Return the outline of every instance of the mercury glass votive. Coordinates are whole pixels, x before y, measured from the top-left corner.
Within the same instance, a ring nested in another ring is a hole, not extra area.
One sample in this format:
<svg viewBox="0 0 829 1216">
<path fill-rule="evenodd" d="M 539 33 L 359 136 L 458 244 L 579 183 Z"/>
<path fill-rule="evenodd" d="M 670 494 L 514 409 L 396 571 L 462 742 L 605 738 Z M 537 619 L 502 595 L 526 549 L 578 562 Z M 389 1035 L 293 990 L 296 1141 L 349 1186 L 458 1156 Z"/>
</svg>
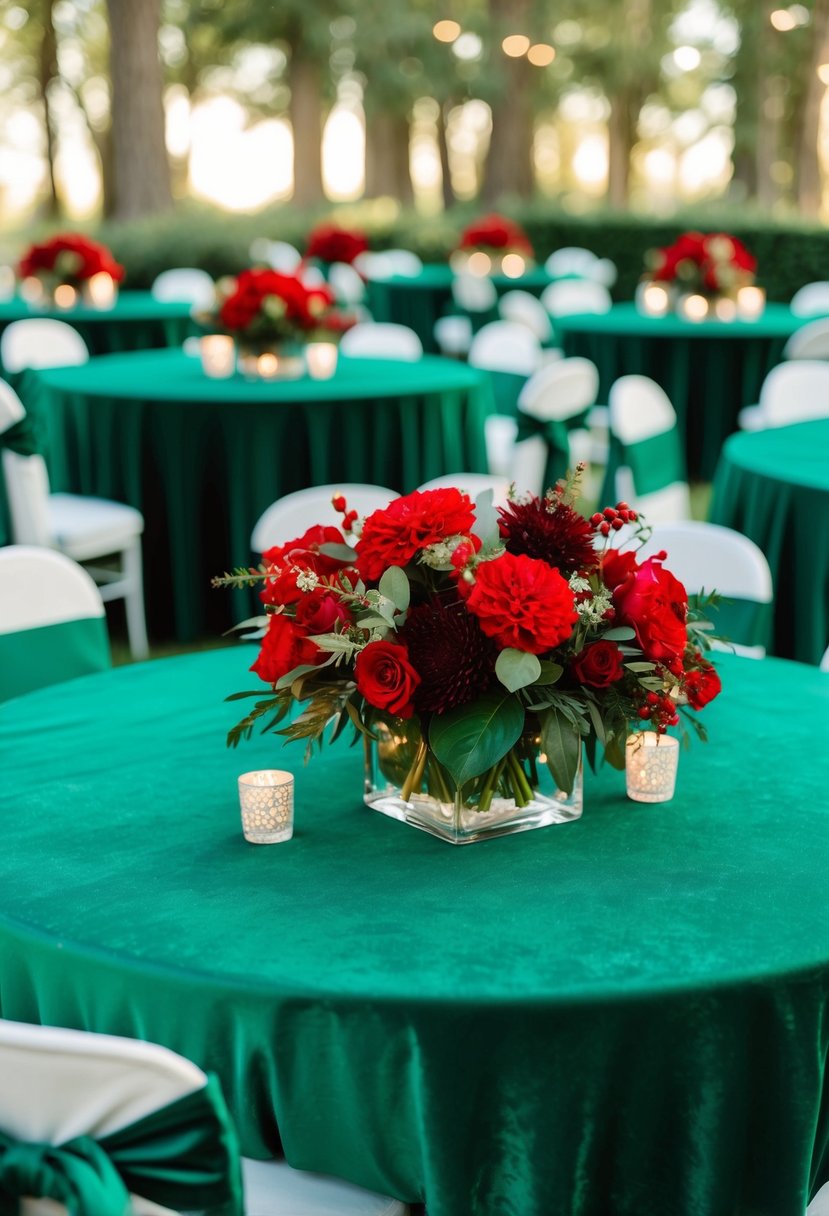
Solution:
<svg viewBox="0 0 829 1216">
<path fill-rule="evenodd" d="M 307 370 L 310 377 L 317 380 L 329 379 L 333 377 L 336 371 L 338 359 L 338 348 L 335 342 L 309 342 L 305 348 L 305 358 Z"/>
<path fill-rule="evenodd" d="M 700 322 L 706 319 L 709 313 L 709 301 L 702 295 L 694 293 L 681 296 L 677 304 L 677 311 L 684 319 L 694 322 Z"/>
<path fill-rule="evenodd" d="M 236 361 L 235 345 L 233 339 L 229 335 L 214 334 L 202 337 L 198 342 L 202 369 L 205 375 L 211 378 L 228 378 L 234 374 Z"/>
<path fill-rule="evenodd" d="M 259 770 L 241 774 L 238 779 L 238 784 L 243 833 L 246 840 L 256 844 L 280 843 L 291 839 L 293 831 L 294 795 L 294 778 L 292 773 L 281 770 Z"/>
<path fill-rule="evenodd" d="M 626 780 L 627 796 L 634 801 L 649 803 L 667 802 L 674 797 L 679 755 L 679 742 L 677 738 L 648 731 L 637 731 L 629 735 L 626 744 Z"/>
<path fill-rule="evenodd" d="M 105 272 L 100 272 L 91 276 L 85 284 L 84 295 L 91 306 L 97 309 L 108 309 L 114 307 L 117 296 L 116 284 L 111 275 Z"/>
<path fill-rule="evenodd" d="M 21 281 L 19 288 L 19 294 L 23 300 L 32 305 L 43 305 L 46 301 L 46 294 L 44 286 L 41 280 L 36 276 L 28 276 Z"/>
<path fill-rule="evenodd" d="M 74 307 L 78 301 L 78 292 L 74 287 L 63 282 L 54 288 L 54 303 L 57 308 L 62 309 L 70 309 Z"/>
<path fill-rule="evenodd" d="M 653 282 L 646 282 L 639 285 L 636 290 L 635 297 L 636 305 L 639 311 L 646 315 L 655 316 L 665 316 L 670 309 L 671 297 L 669 290 L 661 284 Z"/>
<path fill-rule="evenodd" d="M 713 310 L 717 320 L 729 322 L 734 320 L 737 314 L 737 303 L 730 297 L 724 296 L 715 300 Z"/>
<path fill-rule="evenodd" d="M 764 289 L 754 286 L 743 286 L 738 289 L 736 304 L 738 313 L 741 318 L 747 320 L 755 320 L 764 312 L 766 297 Z"/>
</svg>

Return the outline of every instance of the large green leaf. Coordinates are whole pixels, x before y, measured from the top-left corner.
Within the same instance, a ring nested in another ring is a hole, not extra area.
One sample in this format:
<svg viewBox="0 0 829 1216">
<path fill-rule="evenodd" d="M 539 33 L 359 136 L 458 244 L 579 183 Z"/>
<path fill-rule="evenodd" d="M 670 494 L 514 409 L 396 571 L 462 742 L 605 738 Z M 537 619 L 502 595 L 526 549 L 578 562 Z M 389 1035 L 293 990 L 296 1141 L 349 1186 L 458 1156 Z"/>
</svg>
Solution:
<svg viewBox="0 0 829 1216">
<path fill-rule="evenodd" d="M 507 647 L 499 653 L 495 666 L 495 674 L 502 685 L 512 692 L 535 682 L 541 673 L 541 665 L 539 660 L 534 654 Z"/>
<path fill-rule="evenodd" d="M 541 716 L 541 746 L 546 755 L 548 767 L 559 788 L 568 794 L 572 791 L 580 758 L 582 742 L 580 734 L 572 722 L 559 709 L 551 708 Z"/>
<path fill-rule="evenodd" d="M 399 611 L 405 612 L 409 605 L 410 599 L 410 586 L 408 578 L 402 568 L 393 566 L 385 570 L 379 581 L 379 590 L 384 597 L 391 601 Z"/>
<path fill-rule="evenodd" d="M 459 787 L 472 778 L 485 772 L 500 760 L 519 739 L 524 725 L 524 709 L 516 697 L 491 692 L 471 704 L 432 718 L 429 730 L 429 743 L 438 760 L 448 769 Z"/>
</svg>

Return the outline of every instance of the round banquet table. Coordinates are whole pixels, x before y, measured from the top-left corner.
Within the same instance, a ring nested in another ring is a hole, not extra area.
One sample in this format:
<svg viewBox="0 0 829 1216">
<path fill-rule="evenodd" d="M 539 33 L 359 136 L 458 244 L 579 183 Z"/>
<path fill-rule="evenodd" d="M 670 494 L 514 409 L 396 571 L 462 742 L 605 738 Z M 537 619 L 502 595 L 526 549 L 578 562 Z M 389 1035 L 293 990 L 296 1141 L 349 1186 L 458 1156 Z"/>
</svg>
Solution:
<svg viewBox="0 0 829 1216">
<path fill-rule="evenodd" d="M 104 496 L 129 503 L 144 513 L 145 584 L 149 629 L 157 637 L 173 635 L 184 640 L 225 629 L 250 613 L 248 594 L 210 591 L 210 577 L 250 561 L 250 532 L 263 510 L 283 494 L 308 486 L 339 482 L 369 482 L 405 492 L 443 473 L 486 471 L 484 421 L 491 408 L 491 390 L 485 373 L 433 356 L 415 363 L 343 358 L 331 380 L 249 381 L 239 375 L 223 380 L 205 378 L 198 359 L 172 350 L 93 358 L 86 365 L 27 374 L 20 392 L 48 431 L 46 445 L 53 489 Z"/>
<path fill-rule="evenodd" d="M 810 663 L 819 663 L 829 642 L 829 441 L 829 418 L 785 427 L 735 434 L 726 441 L 715 479 L 710 514 L 712 522 L 732 527 L 753 539 L 765 553 L 771 568 L 774 587 L 774 653 Z"/>
<path fill-rule="evenodd" d="M 806 322 L 793 314 L 787 305 L 770 303 L 758 320 L 725 322 L 713 319 L 695 323 L 674 315 L 659 317 L 642 315 L 633 303 L 615 304 L 608 313 L 557 317 L 553 321 L 566 356 L 586 356 L 598 366 L 600 377 L 598 400 L 605 402 L 613 381 L 625 374 L 645 374 L 664 388 L 676 410 L 680 432 L 684 436 L 688 474 L 693 479 L 712 480 L 724 439 L 737 429 L 737 415 L 743 406 L 757 401 L 764 377 L 781 359 L 786 339 Z"/>
<path fill-rule="evenodd" d="M 426 264 L 418 275 L 410 276 L 395 275 L 382 279 L 372 279 L 367 282 L 367 303 L 375 321 L 405 324 L 417 332 L 426 351 L 434 352 L 438 349 L 433 332 L 435 322 L 445 313 L 452 302 L 452 281 L 457 275 L 447 263 L 439 264 Z M 510 290 L 523 290 L 539 296 L 552 279 L 542 267 L 535 267 L 519 278 L 509 278 L 503 275 L 490 276 L 499 296 Z"/>
<path fill-rule="evenodd" d="M 165 347 L 179 346 L 187 336 L 197 331 L 191 317 L 192 305 L 188 302 L 165 302 L 155 299 L 149 291 L 120 291 L 113 308 L 99 309 L 83 306 L 67 309 L 33 307 L 20 297 L 0 301 L 0 332 L 15 320 L 46 317 L 65 321 L 81 333 L 92 355 Z M 0 376 L 4 371 L 0 363 Z"/>
<path fill-rule="evenodd" d="M 361 750 L 340 741 L 302 766 L 302 746 L 259 735 L 236 751 L 225 750 L 224 733 L 244 710 L 222 698 L 256 682 L 244 673 L 254 651 L 237 647 L 121 668 L 0 705 L 4 846 L 0 854 L 0 1013 L 7 1018 L 123 1034 L 162 1043 L 219 1074 L 247 1156 L 284 1154 L 293 1166 L 337 1175 L 428 1208 L 429 1216 L 659 1216 L 804 1215 L 807 1200 L 829 1177 L 829 903 L 826 898 L 829 756 L 817 736 L 829 710 L 829 676 L 795 663 L 721 656 L 724 694 L 704 712 L 712 741 L 683 753 L 674 802 L 651 806 L 627 802 L 621 773 L 587 774 L 584 816 L 578 821 L 458 849 L 362 806 Z M 276 764 L 293 770 L 297 784 L 294 840 L 272 847 L 247 845 L 240 834 L 237 773 Z"/>
</svg>

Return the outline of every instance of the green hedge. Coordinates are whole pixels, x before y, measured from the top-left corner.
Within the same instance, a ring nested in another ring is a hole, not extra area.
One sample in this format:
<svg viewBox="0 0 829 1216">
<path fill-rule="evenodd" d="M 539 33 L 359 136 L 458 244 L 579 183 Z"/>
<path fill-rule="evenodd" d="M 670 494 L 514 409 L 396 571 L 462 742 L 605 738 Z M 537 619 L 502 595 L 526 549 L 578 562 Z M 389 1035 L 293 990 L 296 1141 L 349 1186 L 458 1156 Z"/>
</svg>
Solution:
<svg viewBox="0 0 829 1216">
<path fill-rule="evenodd" d="M 348 205 L 310 216 L 286 205 L 251 215 L 234 215 L 189 203 L 165 216 L 124 225 L 101 225 L 94 233 L 108 243 L 127 269 L 129 287 L 148 287 L 159 272 L 173 266 L 201 266 L 215 277 L 240 270 L 250 263 L 249 248 L 256 236 L 287 240 L 302 248 L 306 233 L 321 218 L 360 227 L 368 233 L 373 248 L 404 247 L 413 249 L 426 261 L 441 261 L 451 251 L 464 224 L 480 213 L 481 207 L 467 205 L 430 219 L 411 212 L 394 216 L 392 203 L 372 202 Z M 703 209 L 667 220 L 598 210 L 585 215 L 571 215 L 545 201 L 504 208 L 527 229 L 540 260 L 560 246 L 585 246 L 616 263 L 620 276 L 613 294 L 620 299 L 630 298 L 641 274 L 646 250 L 669 243 L 687 228 L 728 231 L 743 240 L 758 260 L 758 282 L 766 288 L 770 299 L 786 301 L 804 283 L 829 277 L 829 229 L 802 224 L 777 222 L 736 209 Z"/>
</svg>

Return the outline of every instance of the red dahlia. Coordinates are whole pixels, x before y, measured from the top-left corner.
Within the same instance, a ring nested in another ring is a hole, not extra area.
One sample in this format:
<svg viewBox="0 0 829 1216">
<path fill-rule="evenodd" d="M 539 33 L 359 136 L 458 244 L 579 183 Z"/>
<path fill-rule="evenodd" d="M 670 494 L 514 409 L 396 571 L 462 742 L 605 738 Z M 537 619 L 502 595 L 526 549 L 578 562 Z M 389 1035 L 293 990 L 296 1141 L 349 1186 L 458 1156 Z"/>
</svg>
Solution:
<svg viewBox="0 0 829 1216">
<path fill-rule="evenodd" d="M 435 597 L 411 609 L 401 636 L 407 646 L 410 659 L 422 679 L 415 693 L 414 702 L 418 712 L 430 712 L 441 714 L 471 701 L 488 689 L 493 680 L 497 648 L 493 641 L 484 634 L 477 618 L 469 613 L 461 600 L 456 598 L 446 601 Z"/>
<path fill-rule="evenodd" d="M 499 509 L 500 518 L 499 523 L 501 536 L 508 552 L 538 559 L 567 575 L 596 568 L 599 562 L 599 555 L 594 547 L 592 530 L 589 522 L 568 505 L 559 501 L 550 502 L 534 496 L 528 501 L 512 503 Z"/>
</svg>

